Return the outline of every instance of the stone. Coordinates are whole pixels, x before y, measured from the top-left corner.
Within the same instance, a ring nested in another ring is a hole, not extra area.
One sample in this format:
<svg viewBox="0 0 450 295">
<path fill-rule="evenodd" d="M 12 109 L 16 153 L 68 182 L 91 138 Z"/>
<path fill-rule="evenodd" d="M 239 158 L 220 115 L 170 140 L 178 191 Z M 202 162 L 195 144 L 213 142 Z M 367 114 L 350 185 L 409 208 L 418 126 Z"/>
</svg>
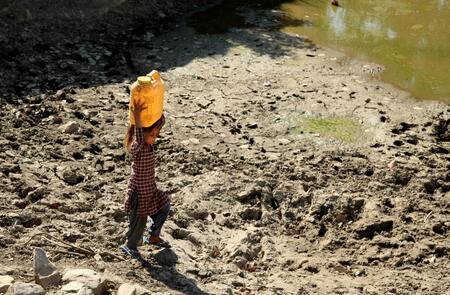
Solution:
<svg viewBox="0 0 450 295">
<path fill-rule="evenodd" d="M 10 275 L 14 274 L 14 269 L 10 267 L 4 265 L 0 265 L 0 276 L 6 275 Z M 1 241 L 1 236 L 0 239 Z"/>
<path fill-rule="evenodd" d="M 189 138 L 190 143 L 195 144 L 193 145 L 198 145 L 200 142 L 200 140 L 196 138 Z"/>
<path fill-rule="evenodd" d="M 122 282 L 122 279 L 119 277 L 115 275 L 110 271 L 107 268 L 103 273 L 101 279 L 101 283 L 103 287 L 103 290 L 107 290 L 116 289 L 118 285 Z"/>
<path fill-rule="evenodd" d="M 34 262 L 34 270 L 35 282 L 40 285 L 45 289 L 51 285 L 56 285 L 60 283 L 61 279 L 61 275 L 56 266 L 49 261 L 47 256 L 45 252 L 42 248 L 36 247 L 34 250 L 34 254 L 33 258 Z"/>
<path fill-rule="evenodd" d="M 127 283 L 123 283 L 119 288 L 117 292 L 117 295 L 135 295 L 137 294 L 137 290 L 135 286 Z"/>
<path fill-rule="evenodd" d="M 78 133 L 80 128 L 80 124 L 76 122 L 72 121 L 69 122 L 65 124 L 60 126 L 59 128 L 63 133 L 70 134 L 74 134 Z"/>
<path fill-rule="evenodd" d="M 45 294 L 45 292 L 42 286 L 33 283 L 29 283 L 17 282 L 12 285 L 8 290 L 6 294 L 9 295 L 41 295 Z"/>
<path fill-rule="evenodd" d="M 187 230 L 183 228 L 177 228 L 173 230 L 172 235 L 175 239 L 185 239 L 190 233 L 191 235 L 191 231 Z"/>
<path fill-rule="evenodd" d="M 371 239 L 376 235 L 380 234 L 382 232 L 388 232 L 392 231 L 394 225 L 393 220 L 387 219 L 381 219 L 383 220 L 378 219 L 374 219 L 372 220 L 361 220 L 355 223 L 354 225 L 355 231 L 360 239 L 365 238 Z"/>
<path fill-rule="evenodd" d="M 285 138 L 281 138 L 280 140 L 279 138 L 279 143 L 282 145 L 288 145 L 291 141 L 289 139 Z"/>
<path fill-rule="evenodd" d="M 63 180 L 67 183 L 71 185 L 75 185 L 83 181 L 83 176 L 77 174 L 77 172 L 72 170 L 68 168 L 67 168 L 63 170 L 62 175 L 61 175 Z"/>
<path fill-rule="evenodd" d="M 93 291 L 86 286 L 82 287 L 76 294 L 77 295 L 92 295 L 94 294 Z"/>
<path fill-rule="evenodd" d="M 309 272 L 314 273 L 318 273 L 320 271 L 319 266 L 313 263 L 307 263 L 304 265 L 304 269 Z"/>
<path fill-rule="evenodd" d="M 185 238 L 192 243 L 197 246 L 201 244 L 200 237 L 199 235 L 192 233 L 191 233 Z"/>
<path fill-rule="evenodd" d="M 84 284 L 80 282 L 74 281 L 65 285 L 61 288 L 60 293 L 62 295 L 76 294 L 77 295 L 92 295 L 94 294 L 92 290 Z"/>
<path fill-rule="evenodd" d="M 245 286 L 245 282 L 241 279 L 239 280 L 234 280 L 232 281 L 232 285 L 235 287 L 243 287 Z"/>
<path fill-rule="evenodd" d="M 240 215 L 243 220 L 260 220 L 262 215 L 262 211 L 260 208 L 250 207 L 249 208 L 245 208 L 244 210 L 240 212 Z"/>
<path fill-rule="evenodd" d="M 101 294 L 104 290 L 104 284 L 102 283 L 101 276 L 96 272 L 92 270 L 88 269 L 74 269 L 66 271 L 62 278 L 63 282 L 76 282 L 81 283 L 85 285 L 92 290 L 94 294 Z"/>
<path fill-rule="evenodd" d="M 10 276 L 6 275 L 7 276 L 0 276 L 0 293 L 5 293 L 9 288 L 12 284 L 14 280 L 14 278 Z"/>
<path fill-rule="evenodd" d="M 246 265 L 247 265 L 248 261 L 246 258 L 239 256 L 240 257 L 235 257 L 235 259 L 233 261 L 236 266 L 241 269 L 245 269 Z"/>
<path fill-rule="evenodd" d="M 245 126 L 250 129 L 254 129 L 258 128 L 258 124 L 254 122 L 250 123 L 249 123 Z"/>
</svg>

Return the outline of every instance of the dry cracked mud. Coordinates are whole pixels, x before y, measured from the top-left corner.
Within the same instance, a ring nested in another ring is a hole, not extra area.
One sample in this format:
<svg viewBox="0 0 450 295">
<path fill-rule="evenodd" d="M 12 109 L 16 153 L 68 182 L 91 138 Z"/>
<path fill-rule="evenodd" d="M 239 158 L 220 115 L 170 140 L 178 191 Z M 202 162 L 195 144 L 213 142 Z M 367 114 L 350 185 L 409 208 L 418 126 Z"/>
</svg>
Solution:
<svg viewBox="0 0 450 295">
<path fill-rule="evenodd" d="M 129 282 L 139 284 L 154 294 L 443 294 L 449 291 L 450 255 L 449 221 L 450 199 L 450 107 L 440 102 L 415 100 L 405 93 L 379 81 L 372 74 L 377 65 L 351 61 L 340 53 L 321 48 L 304 38 L 272 30 L 264 25 L 213 35 L 202 35 L 183 25 L 150 39 L 151 45 L 129 45 L 130 58 L 143 74 L 159 67 L 167 87 L 165 106 L 167 122 L 157 143 L 157 179 L 159 186 L 171 194 L 173 209 L 162 236 L 173 244 L 172 250 L 158 250 L 144 245 L 141 250 L 151 265 L 146 269 L 133 262 L 115 258 L 128 222 L 122 207 L 130 166 L 129 157 L 121 145 L 127 122 L 128 88 L 137 75 L 130 75 L 122 80 L 80 86 L 68 85 L 52 93 L 21 96 L 21 103 L 1 101 L 0 172 L 0 271 L 8 266 L 16 280 L 33 281 L 31 254 L 35 245 L 44 248 L 54 264 L 61 268 L 85 267 L 101 271 L 106 270 Z M 99 253 L 96 257 L 64 250 L 38 234 L 43 233 Z"/>
</svg>

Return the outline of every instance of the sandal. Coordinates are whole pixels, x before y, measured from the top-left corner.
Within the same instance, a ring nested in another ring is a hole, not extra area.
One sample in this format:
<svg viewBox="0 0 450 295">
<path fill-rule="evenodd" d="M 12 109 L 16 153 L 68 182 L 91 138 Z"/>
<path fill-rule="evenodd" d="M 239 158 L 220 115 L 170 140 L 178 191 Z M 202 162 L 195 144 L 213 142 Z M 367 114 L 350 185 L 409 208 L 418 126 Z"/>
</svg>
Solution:
<svg viewBox="0 0 450 295">
<path fill-rule="evenodd" d="M 124 245 L 123 245 L 118 248 L 123 252 L 123 253 L 138 261 L 143 267 L 149 266 L 149 263 L 145 260 L 137 249 L 130 249 L 128 246 Z"/>
<path fill-rule="evenodd" d="M 171 247 L 170 243 L 160 238 L 155 242 L 151 242 L 149 238 L 150 237 L 144 236 L 143 239 L 144 244 L 153 245 L 159 248 L 171 248 Z"/>
<path fill-rule="evenodd" d="M 135 259 L 139 259 L 143 257 L 141 256 L 140 252 L 136 249 L 132 249 L 125 245 L 123 245 L 119 247 L 120 251 L 121 249 L 123 253 Z"/>
</svg>

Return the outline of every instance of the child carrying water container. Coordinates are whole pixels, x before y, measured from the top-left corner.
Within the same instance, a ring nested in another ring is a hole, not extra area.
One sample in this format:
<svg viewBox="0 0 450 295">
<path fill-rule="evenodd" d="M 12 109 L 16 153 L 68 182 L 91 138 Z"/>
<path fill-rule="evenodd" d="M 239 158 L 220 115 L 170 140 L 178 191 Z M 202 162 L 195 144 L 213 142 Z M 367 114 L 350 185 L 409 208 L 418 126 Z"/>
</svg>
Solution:
<svg viewBox="0 0 450 295">
<path fill-rule="evenodd" d="M 129 223 L 128 230 L 126 234 L 126 243 L 120 247 L 123 252 L 134 258 L 141 258 L 137 248 L 141 241 L 153 245 L 160 247 L 170 247 L 170 244 L 160 238 L 161 229 L 168 216 L 170 209 L 170 199 L 164 192 L 158 189 L 155 180 L 155 168 L 154 143 L 159 134 L 161 129 L 165 123 L 165 119 L 162 113 L 162 102 L 156 104 L 159 110 L 147 110 L 155 106 L 155 99 L 163 99 L 153 96 L 145 97 L 144 93 L 148 94 L 151 89 L 145 87 L 152 87 L 152 79 L 145 77 L 139 77 L 137 82 L 132 85 L 131 89 L 130 112 L 130 124 L 124 140 L 125 148 L 130 151 L 132 164 L 131 169 L 131 176 L 129 180 L 126 196 L 125 205 L 125 210 L 129 215 Z M 148 237 L 143 237 L 149 216 L 151 219 L 151 225 L 148 229 Z M 151 119 L 155 114 L 160 117 L 155 122 L 155 118 Z"/>
</svg>

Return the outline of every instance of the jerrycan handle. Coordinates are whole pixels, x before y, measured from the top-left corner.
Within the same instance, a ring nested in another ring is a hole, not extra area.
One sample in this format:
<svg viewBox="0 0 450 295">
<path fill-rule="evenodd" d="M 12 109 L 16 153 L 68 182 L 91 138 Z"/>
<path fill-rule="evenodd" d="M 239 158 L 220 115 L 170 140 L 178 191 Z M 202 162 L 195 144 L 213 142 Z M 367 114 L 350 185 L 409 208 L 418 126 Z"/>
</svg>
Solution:
<svg viewBox="0 0 450 295">
<path fill-rule="evenodd" d="M 146 75 L 151 78 L 152 82 L 154 82 L 160 79 L 160 75 L 158 71 L 154 70 L 153 70 L 148 74 Z"/>
</svg>

